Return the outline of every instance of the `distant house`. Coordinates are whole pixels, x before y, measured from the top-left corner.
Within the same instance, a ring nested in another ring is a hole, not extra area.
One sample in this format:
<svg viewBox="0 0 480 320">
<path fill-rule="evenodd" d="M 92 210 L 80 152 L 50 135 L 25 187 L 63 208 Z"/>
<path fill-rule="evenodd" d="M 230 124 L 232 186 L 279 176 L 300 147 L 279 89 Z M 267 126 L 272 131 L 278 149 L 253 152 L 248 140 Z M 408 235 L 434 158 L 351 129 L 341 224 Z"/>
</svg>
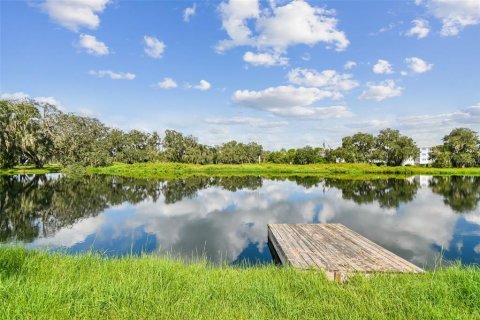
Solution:
<svg viewBox="0 0 480 320">
<path fill-rule="evenodd" d="M 419 149 L 419 156 L 415 161 L 416 164 L 419 165 L 424 165 L 431 164 L 432 162 L 429 157 L 429 155 L 432 149 L 431 147 L 422 147 L 420 148 Z"/>
<path fill-rule="evenodd" d="M 409 165 L 427 165 L 432 163 L 431 159 L 430 161 L 429 155 L 432 149 L 431 147 L 420 147 L 419 150 L 419 156 L 415 159 L 411 158 L 411 157 L 402 162 L 402 166 Z"/>
</svg>

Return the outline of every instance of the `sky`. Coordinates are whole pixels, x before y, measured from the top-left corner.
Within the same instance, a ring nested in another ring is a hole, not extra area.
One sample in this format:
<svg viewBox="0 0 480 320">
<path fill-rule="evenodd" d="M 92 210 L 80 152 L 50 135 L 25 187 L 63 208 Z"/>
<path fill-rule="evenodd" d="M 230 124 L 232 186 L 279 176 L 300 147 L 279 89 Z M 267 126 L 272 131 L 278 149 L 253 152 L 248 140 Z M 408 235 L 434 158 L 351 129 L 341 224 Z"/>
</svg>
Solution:
<svg viewBox="0 0 480 320">
<path fill-rule="evenodd" d="M 110 126 L 126 130 L 162 131 L 171 129 L 196 136 L 201 143 L 216 145 L 233 139 L 243 142 L 255 141 L 272 150 L 310 145 L 337 147 L 343 137 L 360 131 L 375 134 L 383 128 L 394 128 L 413 138 L 420 147 L 441 144 L 442 137 L 455 127 L 466 127 L 480 132 L 480 0 L 344 1 L 271 0 L 177 1 L 65 0 L 29 1 L 0 1 L 0 94 L 2 99 L 28 97 L 56 105 L 64 111 L 97 118 Z"/>
</svg>

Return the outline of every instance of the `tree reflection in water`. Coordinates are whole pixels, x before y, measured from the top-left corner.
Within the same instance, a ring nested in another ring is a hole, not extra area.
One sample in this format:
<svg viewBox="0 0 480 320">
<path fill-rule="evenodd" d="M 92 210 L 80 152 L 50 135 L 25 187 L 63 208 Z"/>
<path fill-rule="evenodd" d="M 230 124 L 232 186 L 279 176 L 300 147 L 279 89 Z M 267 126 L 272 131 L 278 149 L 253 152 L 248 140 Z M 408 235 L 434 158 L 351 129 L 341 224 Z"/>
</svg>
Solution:
<svg viewBox="0 0 480 320">
<path fill-rule="evenodd" d="M 327 187 L 333 187 L 342 190 L 342 197 L 347 200 L 352 200 L 356 203 L 359 204 L 378 202 L 381 208 L 396 208 L 402 203 L 412 201 L 415 197 L 417 191 L 420 186 L 419 182 L 415 179 L 399 179 L 391 178 L 385 179 L 363 180 L 330 179 L 328 178 L 324 180 Z"/>
<path fill-rule="evenodd" d="M 433 192 L 442 195 L 444 198 L 444 203 L 449 206 L 455 211 L 461 213 L 473 212 L 477 207 L 480 201 L 480 177 L 476 176 L 451 176 L 449 177 L 432 177 L 429 185 Z"/>
<path fill-rule="evenodd" d="M 146 200 L 156 202 L 163 194 L 165 204 L 173 204 L 187 198 L 194 198 L 199 190 L 215 187 L 234 192 L 242 189 L 253 190 L 263 187 L 263 178 L 254 176 L 238 177 L 194 177 L 172 180 L 138 179 L 96 175 L 83 177 L 78 179 L 71 179 L 58 175 L 34 175 L 26 176 L 0 177 L 0 242 L 21 241 L 30 242 L 39 237 L 47 237 L 53 235 L 57 230 L 74 224 L 81 219 L 95 216 L 112 206 L 124 203 L 137 204 Z M 392 179 L 354 180 L 316 177 L 286 177 L 273 180 L 288 180 L 302 186 L 306 189 L 319 187 L 324 188 L 335 188 L 341 190 L 343 199 L 351 200 L 358 204 L 378 203 L 381 208 L 397 208 L 403 203 L 413 201 L 420 186 L 418 179 Z M 433 192 L 442 195 L 445 203 L 457 212 L 470 212 L 476 209 L 480 201 L 480 177 L 433 177 L 430 181 L 429 185 Z"/>
</svg>

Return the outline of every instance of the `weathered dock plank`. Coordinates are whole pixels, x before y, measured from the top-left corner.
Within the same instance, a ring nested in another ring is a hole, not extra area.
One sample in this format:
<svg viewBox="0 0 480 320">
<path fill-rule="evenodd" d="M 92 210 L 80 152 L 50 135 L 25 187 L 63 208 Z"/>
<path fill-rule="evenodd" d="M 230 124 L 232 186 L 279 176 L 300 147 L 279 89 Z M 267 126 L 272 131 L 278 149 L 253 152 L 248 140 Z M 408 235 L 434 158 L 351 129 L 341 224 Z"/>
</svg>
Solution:
<svg viewBox="0 0 480 320">
<path fill-rule="evenodd" d="M 382 272 L 399 273 L 403 272 L 422 273 L 422 269 L 387 250 L 341 224 L 268 224 L 268 240 L 282 264 L 301 269 L 320 269 L 325 271 L 330 279 L 340 281 L 344 280 L 349 273 L 369 273 Z"/>
</svg>

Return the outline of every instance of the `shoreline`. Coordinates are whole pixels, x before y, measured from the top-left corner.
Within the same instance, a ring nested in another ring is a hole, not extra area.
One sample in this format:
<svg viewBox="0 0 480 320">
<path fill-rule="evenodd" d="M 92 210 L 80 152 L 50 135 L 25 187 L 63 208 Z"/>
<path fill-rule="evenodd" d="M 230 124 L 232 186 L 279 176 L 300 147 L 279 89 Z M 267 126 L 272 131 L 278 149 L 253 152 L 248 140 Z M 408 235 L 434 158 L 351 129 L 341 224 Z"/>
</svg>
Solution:
<svg viewBox="0 0 480 320">
<path fill-rule="evenodd" d="M 210 165 L 201 165 L 178 163 L 137 163 L 133 164 L 116 163 L 106 167 L 85 167 L 85 173 L 92 174 L 112 175 L 135 178 L 179 178 L 193 176 L 260 176 L 264 177 L 287 176 L 317 176 L 321 177 L 336 176 L 347 178 L 356 178 L 365 176 L 376 177 L 406 177 L 418 175 L 459 176 L 480 176 L 480 167 L 466 168 L 441 168 L 410 166 L 398 167 L 379 166 L 366 164 L 320 164 L 298 165 L 265 163 L 259 164 L 246 164 L 226 165 L 222 164 Z M 57 173 L 62 172 L 61 165 L 46 165 L 43 169 L 38 169 L 31 167 L 18 167 L 10 169 L 0 169 L 0 175 L 38 174 Z"/>
</svg>

